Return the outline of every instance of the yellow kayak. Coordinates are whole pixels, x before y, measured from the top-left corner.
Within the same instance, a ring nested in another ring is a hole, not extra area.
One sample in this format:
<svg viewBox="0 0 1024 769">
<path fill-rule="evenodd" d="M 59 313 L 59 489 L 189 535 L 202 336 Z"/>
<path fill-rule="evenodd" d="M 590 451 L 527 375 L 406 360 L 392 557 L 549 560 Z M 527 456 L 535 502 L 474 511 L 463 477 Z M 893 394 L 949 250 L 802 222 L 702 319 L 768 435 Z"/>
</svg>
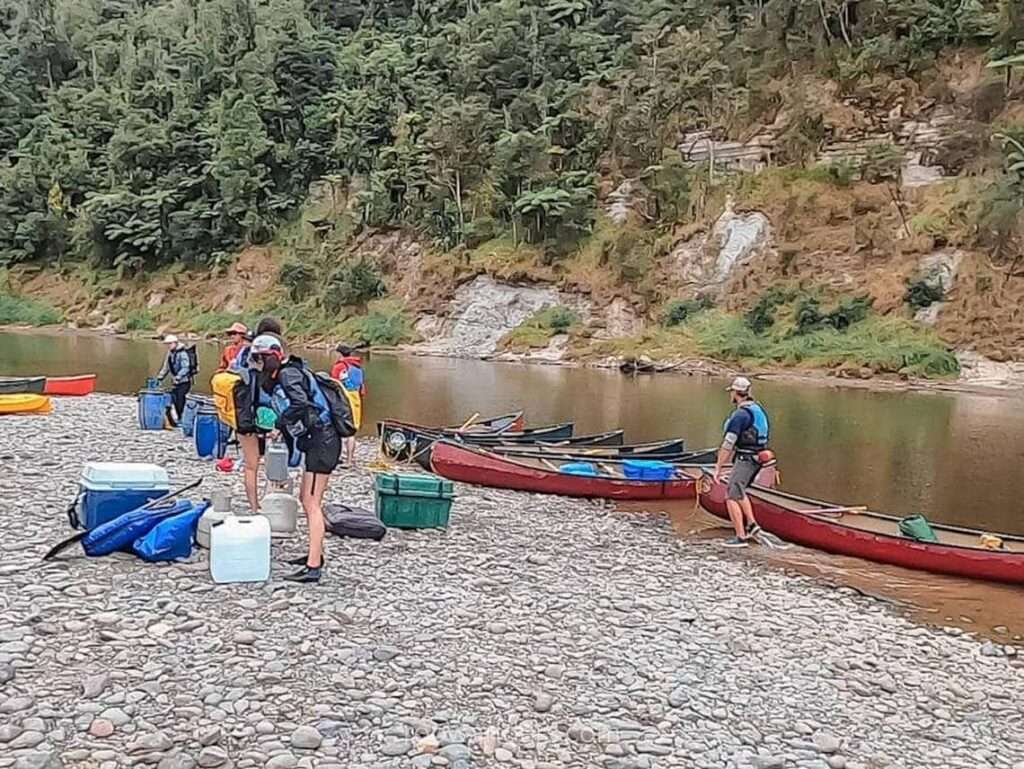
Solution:
<svg viewBox="0 0 1024 769">
<path fill-rule="evenodd" d="M 33 394 L 16 394 L 14 395 L 0 395 L 0 415 L 7 414 L 49 414 L 52 410 L 52 402 L 48 396 Z"/>
</svg>

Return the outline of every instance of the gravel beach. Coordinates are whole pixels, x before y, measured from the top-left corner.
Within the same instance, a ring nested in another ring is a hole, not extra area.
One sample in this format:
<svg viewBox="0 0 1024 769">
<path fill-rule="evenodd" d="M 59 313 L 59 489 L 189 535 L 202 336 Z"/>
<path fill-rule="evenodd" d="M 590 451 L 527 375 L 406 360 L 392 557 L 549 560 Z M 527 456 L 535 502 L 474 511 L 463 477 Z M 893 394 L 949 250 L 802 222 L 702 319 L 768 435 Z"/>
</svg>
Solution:
<svg viewBox="0 0 1024 769">
<path fill-rule="evenodd" d="M 50 417 L 0 417 L 0 769 L 115 769 L 138 766 L 162 769 L 402 767 L 523 767 L 838 769 L 925 768 L 1024 769 L 1024 671 L 1015 649 L 973 639 L 959 631 L 919 627 L 873 599 L 777 571 L 751 567 L 711 543 L 681 542 L 663 516 L 629 514 L 581 501 L 460 486 L 449 531 L 390 532 L 381 544 L 329 539 L 325 581 L 312 587 L 278 581 L 290 568 L 277 561 L 269 584 L 216 586 L 209 578 L 204 550 L 185 563 L 151 566 L 126 555 L 87 560 L 76 546 L 52 565 L 36 566 L 46 548 L 70 533 L 64 513 L 85 460 L 162 463 L 176 485 L 204 476 L 203 492 L 230 486 L 237 506 L 243 498 L 240 476 L 216 474 L 177 433 L 143 433 L 136 428 L 133 398 L 94 396 L 58 402 Z M 329 497 L 372 508 L 372 474 L 362 470 L 338 472 Z M 299 554 L 303 540 L 275 543 L 275 558 Z M 367 441 L 359 449 L 364 463 L 374 458 L 375 446 Z"/>
</svg>

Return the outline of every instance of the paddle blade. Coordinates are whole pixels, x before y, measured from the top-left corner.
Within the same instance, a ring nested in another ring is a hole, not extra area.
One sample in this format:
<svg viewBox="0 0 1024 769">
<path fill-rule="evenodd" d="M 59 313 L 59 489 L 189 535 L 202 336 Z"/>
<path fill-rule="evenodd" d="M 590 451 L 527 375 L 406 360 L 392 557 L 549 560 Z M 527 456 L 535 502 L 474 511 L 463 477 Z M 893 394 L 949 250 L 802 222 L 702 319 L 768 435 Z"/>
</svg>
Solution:
<svg viewBox="0 0 1024 769">
<path fill-rule="evenodd" d="M 53 547 L 43 556 L 42 561 L 48 561 L 74 544 L 79 542 L 86 536 L 88 532 L 84 531 L 77 533 L 71 537 L 59 543 Z"/>
</svg>

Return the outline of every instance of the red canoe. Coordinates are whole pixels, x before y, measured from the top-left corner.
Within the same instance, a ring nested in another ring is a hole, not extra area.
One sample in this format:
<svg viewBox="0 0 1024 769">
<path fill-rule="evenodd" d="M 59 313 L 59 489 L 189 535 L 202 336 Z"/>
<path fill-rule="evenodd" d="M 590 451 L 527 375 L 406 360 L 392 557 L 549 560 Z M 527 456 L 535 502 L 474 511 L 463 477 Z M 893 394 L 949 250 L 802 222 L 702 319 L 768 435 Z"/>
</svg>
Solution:
<svg viewBox="0 0 1024 769">
<path fill-rule="evenodd" d="M 85 396 L 94 392 L 96 384 L 97 374 L 65 377 L 47 377 L 44 391 L 46 395 L 69 396 Z"/>
<path fill-rule="evenodd" d="M 432 451 L 432 467 L 435 473 L 452 480 L 493 487 L 566 496 L 626 500 L 681 499 L 694 498 L 696 491 L 696 477 L 684 477 L 669 481 L 651 481 L 633 480 L 622 477 L 620 468 L 607 464 L 601 465 L 602 476 L 581 476 L 562 473 L 552 461 L 543 458 L 505 457 L 478 448 L 442 441 L 434 444 Z"/>
<path fill-rule="evenodd" d="M 749 493 L 755 516 L 762 528 L 786 541 L 836 554 L 851 556 L 912 569 L 964 577 L 1011 583 L 1024 583 L 1024 538 L 1000 534 L 1005 549 L 994 550 L 981 547 L 981 530 L 931 524 L 941 543 L 923 543 L 901 536 L 898 528 L 899 518 L 872 512 L 849 513 L 814 512 L 845 509 L 826 502 L 756 487 Z M 701 506 L 715 516 L 728 520 L 725 502 L 725 486 L 721 483 L 714 484 L 706 476 L 700 495 Z"/>
</svg>

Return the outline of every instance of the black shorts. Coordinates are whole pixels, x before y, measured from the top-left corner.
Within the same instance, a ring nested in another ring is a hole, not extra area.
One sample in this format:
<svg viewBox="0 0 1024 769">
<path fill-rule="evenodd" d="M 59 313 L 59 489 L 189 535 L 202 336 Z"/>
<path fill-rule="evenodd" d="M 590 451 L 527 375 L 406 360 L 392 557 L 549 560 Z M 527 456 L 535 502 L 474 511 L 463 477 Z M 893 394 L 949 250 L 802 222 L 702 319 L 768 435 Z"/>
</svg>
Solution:
<svg viewBox="0 0 1024 769">
<path fill-rule="evenodd" d="M 326 426 L 319 423 L 298 443 L 305 455 L 305 467 L 306 471 L 318 474 L 329 475 L 336 469 L 340 461 L 342 446 L 342 442 L 335 429 L 331 426 Z"/>
</svg>

